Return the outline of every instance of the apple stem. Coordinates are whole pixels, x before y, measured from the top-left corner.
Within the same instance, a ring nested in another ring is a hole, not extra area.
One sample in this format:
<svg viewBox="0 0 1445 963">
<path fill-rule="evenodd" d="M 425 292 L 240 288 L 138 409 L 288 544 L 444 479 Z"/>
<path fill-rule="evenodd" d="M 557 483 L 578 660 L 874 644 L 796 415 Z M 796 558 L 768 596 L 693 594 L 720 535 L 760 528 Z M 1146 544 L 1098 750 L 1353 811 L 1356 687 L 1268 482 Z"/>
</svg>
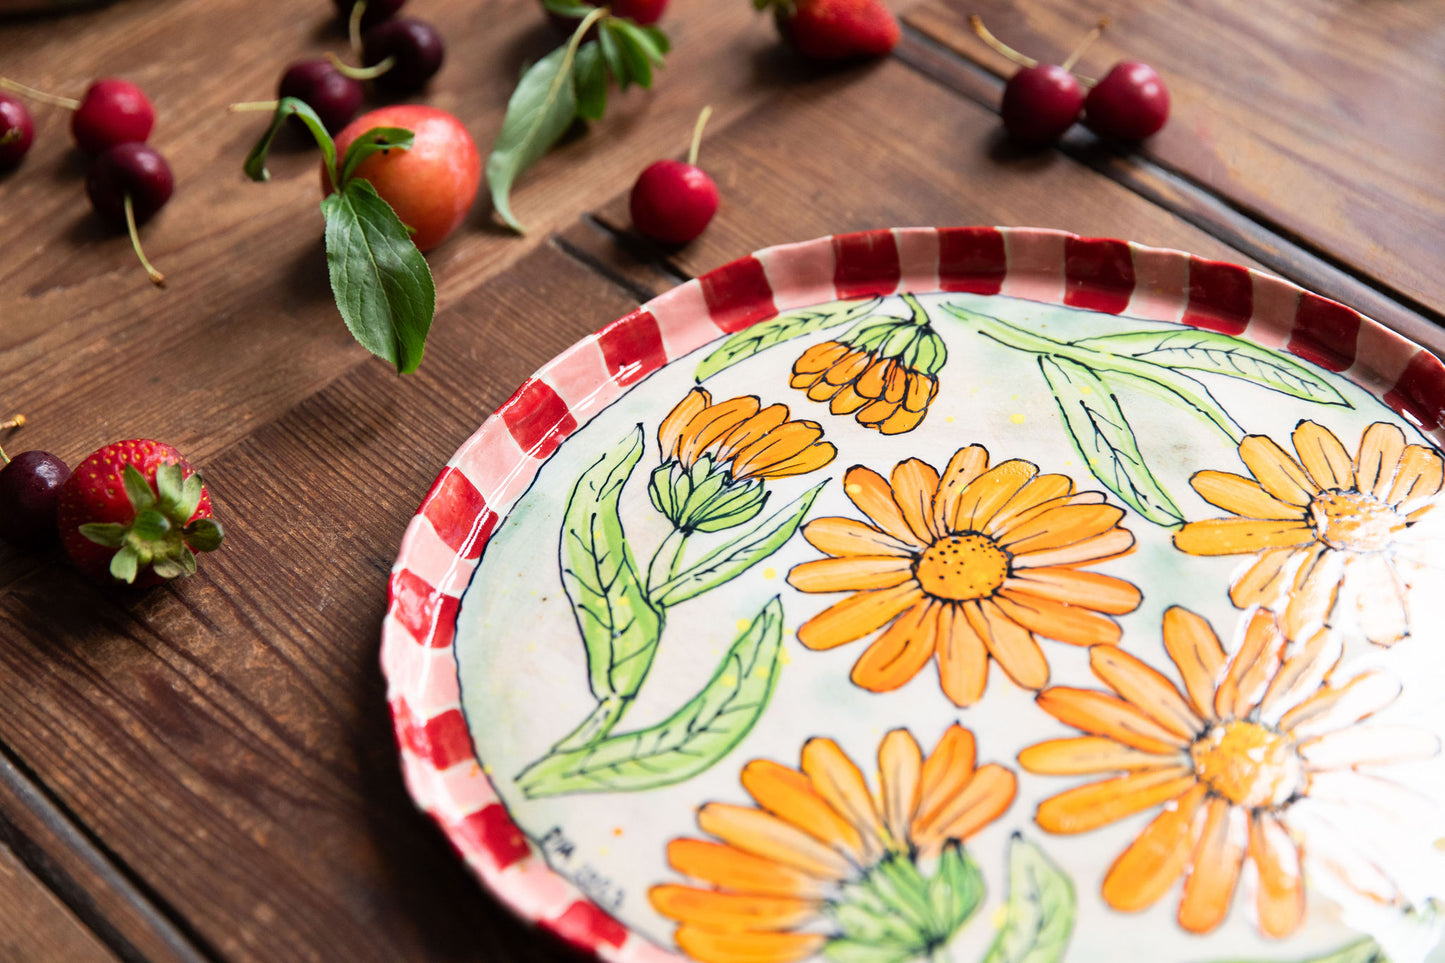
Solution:
<svg viewBox="0 0 1445 963">
<path fill-rule="evenodd" d="M 132 197 L 128 192 L 124 198 L 124 209 L 128 231 L 134 250 L 140 262 L 145 269 L 152 283 L 161 288 L 165 288 L 165 276 L 153 266 L 147 258 L 140 243 L 133 205 Z"/>
<path fill-rule="evenodd" d="M 367 7 L 367 0 L 359 0 L 352 7 L 348 22 L 348 35 L 353 56 L 358 62 L 362 61 L 361 21 Z"/>
<path fill-rule="evenodd" d="M 1109 17 L 1105 16 L 1100 18 L 1096 25 L 1085 37 L 1062 64 L 1062 69 L 1067 72 L 1071 71 L 1082 55 L 1092 43 L 1096 41 L 1109 24 Z"/>
<path fill-rule="evenodd" d="M 1026 68 L 1038 67 L 1038 61 L 1019 52 L 1005 44 L 992 34 L 984 25 L 980 17 L 976 14 L 969 17 L 969 23 L 976 35 L 988 46 L 1009 60 Z"/>
<path fill-rule="evenodd" d="M 695 125 L 688 155 L 687 163 L 691 166 L 696 166 L 703 131 L 712 113 L 712 108 L 709 104 L 703 108 L 699 115 Z"/>
<path fill-rule="evenodd" d="M 396 61 L 394 56 L 388 56 L 372 67 L 357 67 L 346 64 L 333 52 L 328 52 L 327 58 L 338 71 L 348 77 L 361 81 L 366 81 L 374 79 L 386 73 L 394 67 Z"/>
<path fill-rule="evenodd" d="M 4 77 L 0 77 L 0 89 L 7 89 L 38 101 L 74 111 L 81 107 L 81 102 L 75 99 L 52 95 Z"/>
</svg>

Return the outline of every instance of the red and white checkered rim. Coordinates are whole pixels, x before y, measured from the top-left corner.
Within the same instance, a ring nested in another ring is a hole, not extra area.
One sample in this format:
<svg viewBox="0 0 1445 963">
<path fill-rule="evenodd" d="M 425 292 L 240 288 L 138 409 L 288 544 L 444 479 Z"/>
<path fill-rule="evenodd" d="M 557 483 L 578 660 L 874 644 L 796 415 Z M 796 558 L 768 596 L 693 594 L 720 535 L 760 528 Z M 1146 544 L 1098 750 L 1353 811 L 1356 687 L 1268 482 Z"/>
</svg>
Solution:
<svg viewBox="0 0 1445 963">
<path fill-rule="evenodd" d="M 561 442 L 648 374 L 720 337 L 794 308 L 830 301 L 910 291 L 998 294 L 1132 317 L 1174 322 L 1239 336 L 1298 356 L 1362 385 L 1438 442 L 1445 436 L 1445 366 L 1429 351 L 1352 309 L 1251 269 L 1168 250 L 1041 229 L 971 227 L 874 230 L 767 248 L 678 286 L 567 349 L 535 374 L 467 440 L 442 469 L 404 535 L 390 579 L 388 609 L 382 632 L 381 658 L 406 783 L 417 804 L 435 819 L 472 870 L 513 910 L 604 960 L 631 963 L 677 959 L 605 913 L 547 864 L 514 823 L 477 758 L 462 714 L 453 639 L 459 602 L 490 536 Z"/>
</svg>

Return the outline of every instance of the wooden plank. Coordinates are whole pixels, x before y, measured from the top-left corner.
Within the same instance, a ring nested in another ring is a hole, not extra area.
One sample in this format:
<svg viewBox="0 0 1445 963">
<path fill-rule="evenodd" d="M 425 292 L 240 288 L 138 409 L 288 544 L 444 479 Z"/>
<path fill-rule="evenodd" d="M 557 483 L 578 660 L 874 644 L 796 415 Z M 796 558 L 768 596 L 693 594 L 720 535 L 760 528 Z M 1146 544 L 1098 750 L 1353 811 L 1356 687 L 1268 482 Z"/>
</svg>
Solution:
<svg viewBox="0 0 1445 963">
<path fill-rule="evenodd" d="M 540 939 L 488 898 L 403 790 L 377 658 L 377 644 L 390 564 L 406 522 L 445 458 L 532 370 L 581 335 L 636 305 L 619 289 L 551 247 L 541 247 L 500 278 L 452 304 L 439 320 L 433 354 L 416 377 L 399 382 L 382 364 L 366 363 L 205 465 L 229 544 L 186 583 L 134 595 L 90 586 L 59 565 L 43 567 L 0 593 L 0 616 L 8 641 L 0 650 L 0 736 L 97 839 L 227 960 L 281 959 L 553 961 L 569 958 L 555 941 Z"/>
<path fill-rule="evenodd" d="M 117 957 L 110 953 L 22 863 L 7 846 L 0 845 L 0 904 L 5 907 L 5 923 L 0 928 L 0 960 L 64 960 L 68 963 L 115 963 Z"/>
<path fill-rule="evenodd" d="M 1438 175 L 1445 150 L 1445 118 L 1438 99 L 1420 93 L 1438 88 L 1445 38 L 1445 0 L 1374 3 L 1367 9 L 1343 1 L 1304 5 L 1282 0 L 1226 5 L 1199 0 L 1163 4 L 1143 0 L 987 0 L 963 6 L 944 0 L 929 0 L 908 12 L 909 24 L 1004 77 L 1015 69 L 972 35 L 966 15 L 978 12 L 997 35 L 1022 51 L 1058 63 L 1100 15 L 1112 15 L 1113 25 L 1082 59 L 1080 72 L 1097 77 L 1121 59 L 1151 62 L 1168 81 L 1174 102 L 1171 122 L 1147 146 L 1145 155 L 1209 188 L 1235 206 L 1366 277 L 1418 308 L 1445 309 L 1445 279 L 1437 269 L 1445 253 L 1445 181 Z"/>
</svg>

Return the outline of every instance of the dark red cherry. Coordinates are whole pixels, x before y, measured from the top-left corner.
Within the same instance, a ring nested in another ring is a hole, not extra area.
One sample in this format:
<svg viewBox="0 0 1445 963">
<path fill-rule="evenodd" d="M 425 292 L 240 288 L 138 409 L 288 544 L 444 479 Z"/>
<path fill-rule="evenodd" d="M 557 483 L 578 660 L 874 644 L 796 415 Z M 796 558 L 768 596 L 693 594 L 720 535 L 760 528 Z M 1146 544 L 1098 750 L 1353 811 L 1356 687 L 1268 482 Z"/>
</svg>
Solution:
<svg viewBox="0 0 1445 963">
<path fill-rule="evenodd" d="M 444 44 L 438 31 L 429 23 L 413 18 L 400 18 L 386 21 L 367 30 L 362 37 L 362 61 L 368 68 L 375 67 L 388 58 L 394 59 L 392 67 L 374 79 L 379 87 L 397 94 L 408 94 L 420 91 L 441 67 L 444 59 Z"/>
<path fill-rule="evenodd" d="M 1102 135 L 1129 140 L 1138 140 L 1151 136 L 1163 127 L 1168 118 L 1170 107 L 1170 98 L 1166 87 L 1156 71 L 1145 63 L 1125 61 L 1116 65 L 1091 90 L 1084 102 L 1085 120 L 1090 128 Z"/>
<path fill-rule="evenodd" d="M 104 217 L 118 224 L 125 224 L 124 202 L 127 195 L 131 196 L 136 224 L 143 223 L 155 214 L 171 197 L 174 184 L 171 169 L 162 155 L 145 144 L 127 143 L 114 146 L 99 155 L 91 162 L 86 181 L 86 191 L 95 210 Z"/>
<path fill-rule="evenodd" d="M 17 455 L 0 469 L 0 537 L 20 547 L 37 549 L 57 537 L 56 512 L 60 488 L 72 473 L 59 457 L 45 451 L 26 451 Z"/>
<path fill-rule="evenodd" d="M 153 128 L 155 116 L 153 106 L 139 87 L 127 81 L 104 77 L 92 83 L 72 115 L 71 129 L 76 144 L 83 151 L 96 155 L 114 145 L 131 142 L 144 142 Z"/>
<path fill-rule="evenodd" d="M 1001 107 L 1002 122 L 1012 137 L 1025 146 L 1037 147 L 1051 143 L 1063 134 L 1077 119 L 1085 101 L 1083 89 L 1075 77 L 1061 66 L 1041 64 L 1021 68 L 1006 84 Z"/>
<path fill-rule="evenodd" d="M 33 119 L 28 109 L 22 101 L 0 91 L 0 168 L 17 165 L 28 151 L 33 141 L 34 133 Z"/>
<path fill-rule="evenodd" d="M 341 73 L 332 63 L 325 59 L 311 59 L 294 63 L 287 68 L 278 85 L 278 98 L 294 97 L 308 104 L 318 115 L 327 129 L 333 133 L 348 124 L 363 104 L 364 92 L 362 83 Z"/>
<path fill-rule="evenodd" d="M 365 29 L 391 18 L 404 6 L 406 0 L 367 0 L 366 7 L 361 18 L 361 27 Z M 349 18 L 357 0 L 333 0 L 342 18 Z"/>
</svg>

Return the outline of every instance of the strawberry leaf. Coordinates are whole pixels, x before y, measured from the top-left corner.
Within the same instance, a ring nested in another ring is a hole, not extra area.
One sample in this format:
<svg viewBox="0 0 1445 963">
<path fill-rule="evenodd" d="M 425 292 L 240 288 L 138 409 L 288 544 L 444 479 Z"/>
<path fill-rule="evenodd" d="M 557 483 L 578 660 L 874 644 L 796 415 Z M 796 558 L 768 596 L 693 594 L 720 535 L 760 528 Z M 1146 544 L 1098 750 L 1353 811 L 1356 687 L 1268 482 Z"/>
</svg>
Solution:
<svg viewBox="0 0 1445 963">
<path fill-rule="evenodd" d="M 285 120 L 293 115 L 299 118 L 312 134 L 321 150 L 324 162 L 332 183 L 336 183 L 336 155 L 335 144 L 324 124 L 312 108 L 303 101 L 292 97 L 284 97 L 278 102 L 270 125 L 244 161 L 243 170 L 250 179 L 256 181 L 269 181 L 270 174 L 265 165 L 265 159 L 271 145 Z"/>
<path fill-rule="evenodd" d="M 578 48 L 574 70 L 577 104 L 577 114 L 587 120 L 600 120 L 605 113 L 607 92 L 607 70 L 601 50 L 596 41 L 589 41 Z"/>
<path fill-rule="evenodd" d="M 126 465 L 122 474 L 122 481 L 128 498 L 134 510 L 138 513 L 150 508 L 156 504 L 156 497 L 149 484 L 141 472 L 132 465 Z"/>
<path fill-rule="evenodd" d="M 341 182 L 340 189 L 344 190 L 346 185 L 352 178 L 357 167 L 373 154 L 393 149 L 400 150 L 409 150 L 414 142 L 414 132 L 405 128 L 385 127 L 377 127 L 364 132 L 349 145 L 342 161 L 340 178 Z"/>
<path fill-rule="evenodd" d="M 164 514 L 171 515 L 180 507 L 184 492 L 183 470 L 176 464 L 163 464 L 157 467 L 155 480 L 159 507 Z"/>
<path fill-rule="evenodd" d="M 188 520 L 194 515 L 199 505 L 204 489 L 203 479 L 199 472 L 194 472 L 184 479 L 181 496 L 175 507 L 174 517 L 183 520 Z"/>
<path fill-rule="evenodd" d="M 144 542 L 152 542 L 162 540 L 172 529 L 171 523 L 162 512 L 154 508 L 149 508 L 138 513 L 130 528 L 131 535 Z"/>
<path fill-rule="evenodd" d="M 82 536 L 95 543 L 109 548 L 120 548 L 124 543 L 124 539 L 127 532 L 127 526 L 117 523 L 84 523 L 78 529 Z"/>
<path fill-rule="evenodd" d="M 224 535 L 221 525 L 212 518 L 202 518 L 195 521 L 186 526 L 183 532 L 186 545 L 192 550 L 205 552 L 214 551 L 221 545 Z"/>
<path fill-rule="evenodd" d="M 133 583 L 139 569 L 141 559 L 137 550 L 130 546 L 126 546 L 116 553 L 111 560 L 109 568 L 110 574 L 119 581 Z"/>
<path fill-rule="evenodd" d="M 401 375 L 413 371 L 419 365 L 435 307 L 435 288 L 429 267 L 394 211 L 366 180 L 352 179 L 342 192 L 328 195 L 321 204 L 326 220 L 325 234 L 328 266 L 337 307 L 356 340 L 372 353 L 394 364 Z"/>
</svg>

